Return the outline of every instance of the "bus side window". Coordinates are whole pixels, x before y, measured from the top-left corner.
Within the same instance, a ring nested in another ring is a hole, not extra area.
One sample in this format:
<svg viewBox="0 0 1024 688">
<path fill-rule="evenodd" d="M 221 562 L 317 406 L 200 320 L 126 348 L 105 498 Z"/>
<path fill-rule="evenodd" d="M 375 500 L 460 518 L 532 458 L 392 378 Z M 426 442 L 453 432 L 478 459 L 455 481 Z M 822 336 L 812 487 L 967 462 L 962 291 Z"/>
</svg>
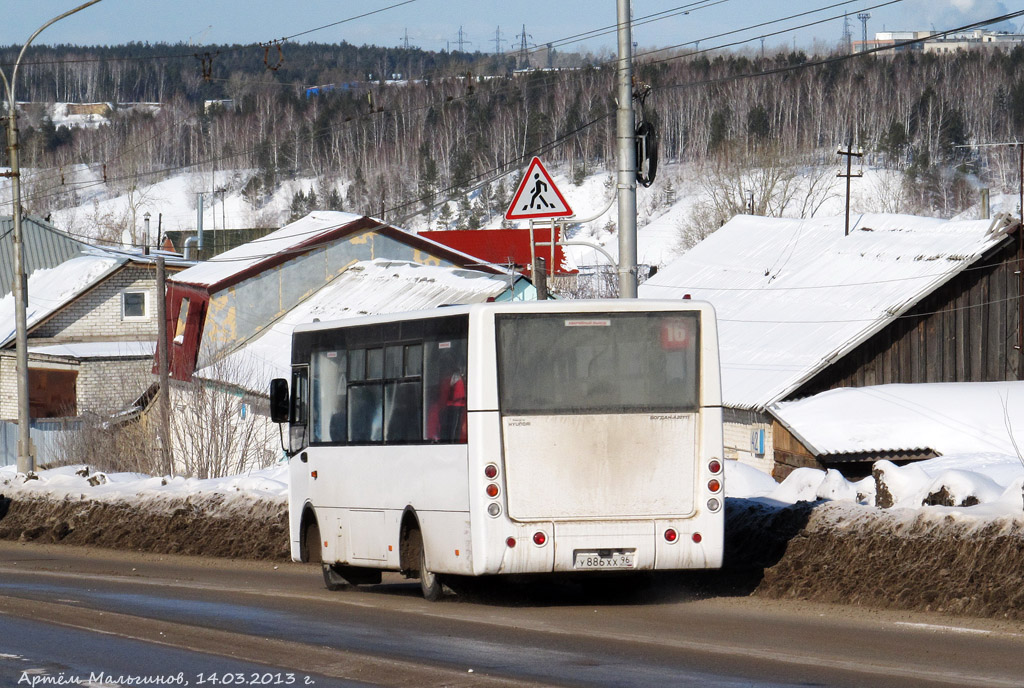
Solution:
<svg viewBox="0 0 1024 688">
<path fill-rule="evenodd" d="M 427 417 L 427 440 L 446 443 L 465 443 L 467 438 L 466 395 L 466 362 L 467 348 L 466 339 L 452 339 L 427 343 L 424 367 L 425 394 L 428 406 Z"/>
<path fill-rule="evenodd" d="M 423 440 L 422 415 L 423 385 L 421 375 L 423 363 L 423 348 L 421 344 L 387 346 L 385 353 L 385 375 L 388 380 L 385 390 L 385 441 L 389 443 L 409 443 Z"/>
</svg>

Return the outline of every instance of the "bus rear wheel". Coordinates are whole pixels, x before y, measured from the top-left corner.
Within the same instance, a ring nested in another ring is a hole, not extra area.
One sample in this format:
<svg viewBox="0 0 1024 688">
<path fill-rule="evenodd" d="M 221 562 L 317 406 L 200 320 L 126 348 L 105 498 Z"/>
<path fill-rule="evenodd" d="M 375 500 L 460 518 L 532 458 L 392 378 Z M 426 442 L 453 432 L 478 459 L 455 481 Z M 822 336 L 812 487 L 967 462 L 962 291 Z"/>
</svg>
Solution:
<svg viewBox="0 0 1024 688">
<path fill-rule="evenodd" d="M 403 571 L 407 577 L 413 577 L 418 575 L 422 594 L 425 600 L 432 601 L 439 600 L 443 593 L 443 585 L 438 576 L 427 567 L 425 549 L 421 532 L 417 524 L 410 524 L 404 537 L 402 547 Z"/>
<path fill-rule="evenodd" d="M 440 599 L 443 593 L 443 586 L 437 575 L 429 570 L 426 565 L 425 550 L 422 546 L 421 542 L 419 562 L 419 570 L 420 584 L 423 597 L 429 601 L 436 601 Z"/>
</svg>

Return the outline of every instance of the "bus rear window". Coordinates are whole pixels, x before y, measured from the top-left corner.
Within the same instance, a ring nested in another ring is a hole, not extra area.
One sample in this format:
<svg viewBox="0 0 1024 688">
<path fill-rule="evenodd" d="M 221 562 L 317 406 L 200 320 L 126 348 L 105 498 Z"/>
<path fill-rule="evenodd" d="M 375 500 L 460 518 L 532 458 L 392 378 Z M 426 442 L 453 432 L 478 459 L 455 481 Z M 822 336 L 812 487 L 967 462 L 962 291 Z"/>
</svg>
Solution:
<svg viewBox="0 0 1024 688">
<path fill-rule="evenodd" d="M 699 404 L 699 317 L 696 313 L 665 312 L 643 313 L 561 314 L 505 314 L 496 316 L 500 408 L 505 414 L 566 414 L 693 411 Z"/>
</svg>

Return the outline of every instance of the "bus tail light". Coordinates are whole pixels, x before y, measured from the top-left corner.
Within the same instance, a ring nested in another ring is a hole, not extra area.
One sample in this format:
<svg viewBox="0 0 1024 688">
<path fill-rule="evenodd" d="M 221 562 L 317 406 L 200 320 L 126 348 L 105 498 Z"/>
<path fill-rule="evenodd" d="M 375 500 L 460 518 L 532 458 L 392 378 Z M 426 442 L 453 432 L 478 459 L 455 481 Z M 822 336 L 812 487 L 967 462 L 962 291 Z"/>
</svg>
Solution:
<svg viewBox="0 0 1024 688">
<path fill-rule="evenodd" d="M 488 497 L 492 498 L 496 498 L 499 493 L 499 489 L 498 485 L 494 483 L 491 483 L 486 486 L 486 493 Z"/>
<path fill-rule="evenodd" d="M 498 467 L 493 463 L 485 466 L 484 473 L 487 478 L 491 480 L 495 479 L 498 474 Z"/>
<path fill-rule="evenodd" d="M 543 546 L 547 543 L 547 538 L 546 534 L 542 531 L 536 531 L 533 536 L 533 541 L 535 545 L 539 546 Z"/>
<path fill-rule="evenodd" d="M 714 474 L 719 474 L 722 470 L 722 463 L 717 459 L 712 459 L 708 465 L 709 471 Z"/>
<path fill-rule="evenodd" d="M 508 548 L 514 548 L 516 545 L 516 539 L 513 537 L 509 536 L 506 540 L 506 544 Z"/>
<path fill-rule="evenodd" d="M 668 528 L 664 533 L 664 537 L 667 542 L 672 543 L 676 542 L 678 539 L 678 532 L 673 528 Z"/>
<path fill-rule="evenodd" d="M 716 493 L 721 490 L 721 482 L 716 479 L 710 479 L 707 485 L 710 492 Z"/>
<path fill-rule="evenodd" d="M 707 505 L 708 509 L 712 512 L 716 512 L 721 508 L 721 502 L 716 498 L 712 498 L 708 500 Z"/>
<path fill-rule="evenodd" d="M 495 517 L 499 516 L 501 512 L 501 508 L 500 504 L 496 502 L 492 502 L 487 506 L 487 511 L 490 516 Z"/>
<path fill-rule="evenodd" d="M 702 541 L 702 535 L 698 532 L 694 532 L 691 537 L 692 541 L 696 544 L 700 544 Z"/>
</svg>

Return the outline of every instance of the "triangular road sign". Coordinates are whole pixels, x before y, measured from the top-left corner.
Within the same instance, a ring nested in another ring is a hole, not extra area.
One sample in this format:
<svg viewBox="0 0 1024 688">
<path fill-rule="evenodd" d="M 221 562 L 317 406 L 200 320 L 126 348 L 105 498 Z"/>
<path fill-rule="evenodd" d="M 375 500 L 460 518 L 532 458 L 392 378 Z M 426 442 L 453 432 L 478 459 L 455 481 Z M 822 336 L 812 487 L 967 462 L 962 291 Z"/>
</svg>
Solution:
<svg viewBox="0 0 1024 688">
<path fill-rule="evenodd" d="M 539 159 L 534 156 L 505 214 L 505 218 L 510 220 L 521 219 L 540 219 L 572 216 L 573 212 Z"/>
</svg>

